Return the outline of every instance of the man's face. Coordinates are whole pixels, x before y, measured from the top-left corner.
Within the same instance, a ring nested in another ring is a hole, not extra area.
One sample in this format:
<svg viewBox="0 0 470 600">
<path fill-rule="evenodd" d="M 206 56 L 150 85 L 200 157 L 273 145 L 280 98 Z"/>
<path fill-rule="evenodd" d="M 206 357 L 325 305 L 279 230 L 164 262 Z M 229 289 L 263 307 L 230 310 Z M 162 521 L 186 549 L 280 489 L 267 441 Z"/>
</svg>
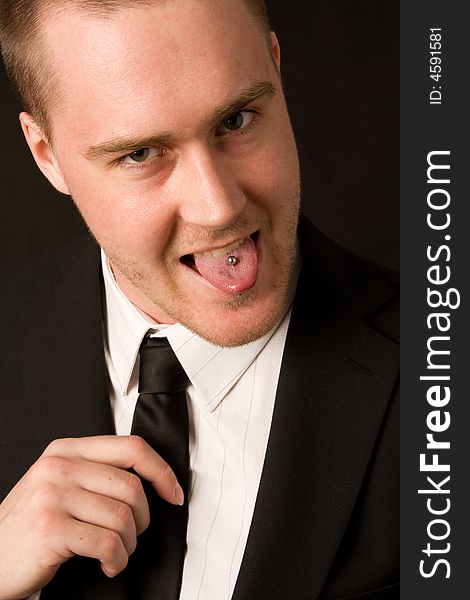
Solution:
<svg viewBox="0 0 470 600">
<path fill-rule="evenodd" d="M 258 25 L 242 0 L 171 0 L 148 7 L 123 8 L 104 19 L 69 9 L 47 22 L 45 32 L 61 93 L 59 105 L 51 111 L 54 162 L 89 227 L 108 256 L 120 287 L 136 305 L 159 322 L 178 321 L 216 344 L 231 346 L 246 343 L 266 333 L 282 316 L 292 272 L 299 199 L 299 176 L 296 150 L 277 69 Z"/>
</svg>

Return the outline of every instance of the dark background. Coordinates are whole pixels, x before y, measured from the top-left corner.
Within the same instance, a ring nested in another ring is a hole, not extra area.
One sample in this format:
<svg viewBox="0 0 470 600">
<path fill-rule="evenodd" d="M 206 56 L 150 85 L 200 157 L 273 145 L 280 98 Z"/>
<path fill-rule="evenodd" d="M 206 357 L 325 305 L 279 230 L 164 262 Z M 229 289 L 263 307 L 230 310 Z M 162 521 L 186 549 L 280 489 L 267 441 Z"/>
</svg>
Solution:
<svg viewBox="0 0 470 600">
<path fill-rule="evenodd" d="M 398 267 L 399 209 L 399 0 L 337 0 L 296 0 L 270 0 L 269 5 L 273 27 L 279 37 L 283 53 L 282 66 L 285 88 L 301 156 L 304 211 L 325 233 L 355 252 L 393 267 Z M 81 232 L 84 228 L 69 198 L 54 191 L 34 165 L 22 136 L 17 117 L 20 108 L 2 72 L 0 76 L 0 129 L 2 137 L 0 148 L 1 192 L 0 255 L 27 254 L 59 243 Z"/>
</svg>

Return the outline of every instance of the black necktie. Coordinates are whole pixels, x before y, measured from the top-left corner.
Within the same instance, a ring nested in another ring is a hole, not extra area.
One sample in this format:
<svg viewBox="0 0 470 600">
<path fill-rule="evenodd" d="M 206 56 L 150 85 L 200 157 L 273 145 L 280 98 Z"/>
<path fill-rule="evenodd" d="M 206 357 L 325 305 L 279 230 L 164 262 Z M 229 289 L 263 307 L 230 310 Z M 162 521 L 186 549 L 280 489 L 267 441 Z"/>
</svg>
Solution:
<svg viewBox="0 0 470 600">
<path fill-rule="evenodd" d="M 131 557 L 129 565 L 133 587 L 132 597 L 144 600 L 179 600 L 185 550 L 188 509 L 189 430 L 185 388 L 190 381 L 166 339 L 145 337 L 140 348 L 139 395 L 134 415 L 131 432 L 144 438 L 172 468 L 185 494 L 185 503 L 181 507 L 172 505 L 160 499 L 151 486 L 143 481 L 150 509 L 150 526 L 139 538 L 136 552 Z"/>
</svg>

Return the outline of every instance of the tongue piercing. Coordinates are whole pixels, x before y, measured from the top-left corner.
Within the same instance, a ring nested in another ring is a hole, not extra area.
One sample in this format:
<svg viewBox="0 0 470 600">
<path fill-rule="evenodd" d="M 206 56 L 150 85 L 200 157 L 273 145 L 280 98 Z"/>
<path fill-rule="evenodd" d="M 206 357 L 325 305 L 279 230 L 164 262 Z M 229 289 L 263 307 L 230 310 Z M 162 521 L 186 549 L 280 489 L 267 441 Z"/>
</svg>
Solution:
<svg viewBox="0 0 470 600">
<path fill-rule="evenodd" d="M 231 255 L 227 257 L 226 261 L 228 265 L 233 266 L 237 265 L 238 264 L 238 260 L 235 256 Z"/>
</svg>

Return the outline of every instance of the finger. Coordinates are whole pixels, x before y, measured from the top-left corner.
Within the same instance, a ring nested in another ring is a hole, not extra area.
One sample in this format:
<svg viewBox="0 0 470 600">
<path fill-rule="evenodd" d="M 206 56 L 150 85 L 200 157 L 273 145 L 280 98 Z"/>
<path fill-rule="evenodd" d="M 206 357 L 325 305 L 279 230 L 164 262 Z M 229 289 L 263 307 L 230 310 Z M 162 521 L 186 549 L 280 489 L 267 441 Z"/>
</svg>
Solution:
<svg viewBox="0 0 470 600">
<path fill-rule="evenodd" d="M 137 531 L 132 511 L 128 505 L 105 496 L 103 496 L 83 490 L 73 490 L 65 500 L 69 516 L 74 518 L 79 521 L 97 526 L 107 530 L 112 530 L 119 534 L 128 555 L 132 554 L 135 550 L 137 543 Z"/>
<path fill-rule="evenodd" d="M 68 528 L 66 539 L 66 551 L 80 556 L 98 559 L 102 563 L 102 568 L 106 575 L 113 577 L 123 570 L 127 566 L 128 560 L 128 554 L 121 538 L 119 534 L 114 531 L 76 520 L 70 519 L 68 522 Z"/>
<path fill-rule="evenodd" d="M 114 467 L 107 465 L 97 465 L 87 460 L 87 467 L 86 472 L 81 473 L 78 481 L 85 490 L 99 494 L 118 501 L 128 506 L 131 510 L 137 533 L 139 536 L 148 527 L 150 520 L 150 515 L 148 502 L 143 488 L 141 480 L 136 474 Z"/>
<path fill-rule="evenodd" d="M 124 469 L 131 468 L 142 477 L 151 483 L 159 495 L 164 499 L 173 504 L 182 504 L 183 500 L 181 488 L 171 467 L 140 437 L 132 436 L 101 436 L 56 440 L 49 445 L 43 456 L 57 455 L 74 457 L 79 456 L 86 460 L 115 466 Z"/>
<path fill-rule="evenodd" d="M 79 458 L 70 458 L 62 456 L 44 456 L 36 464 L 32 470 L 36 483 L 49 482 L 60 485 L 61 489 L 72 488 L 75 493 L 79 488 L 123 503 L 130 507 L 139 534 L 147 528 L 149 523 L 149 512 L 148 503 L 139 477 L 120 468 Z"/>
<path fill-rule="evenodd" d="M 106 574 L 113 576 L 124 569 L 127 564 L 129 554 L 120 535 L 116 531 L 78 520 L 70 516 L 64 509 L 54 490 L 45 488 L 41 491 L 36 493 L 32 498 L 38 506 L 32 505 L 23 517 L 22 521 L 28 532 L 25 544 L 30 546 L 28 552 L 23 556 L 22 561 L 33 561 L 42 572 L 39 576 L 43 583 L 49 581 L 59 566 L 74 555 L 78 555 L 98 559 L 103 564 Z"/>
</svg>

